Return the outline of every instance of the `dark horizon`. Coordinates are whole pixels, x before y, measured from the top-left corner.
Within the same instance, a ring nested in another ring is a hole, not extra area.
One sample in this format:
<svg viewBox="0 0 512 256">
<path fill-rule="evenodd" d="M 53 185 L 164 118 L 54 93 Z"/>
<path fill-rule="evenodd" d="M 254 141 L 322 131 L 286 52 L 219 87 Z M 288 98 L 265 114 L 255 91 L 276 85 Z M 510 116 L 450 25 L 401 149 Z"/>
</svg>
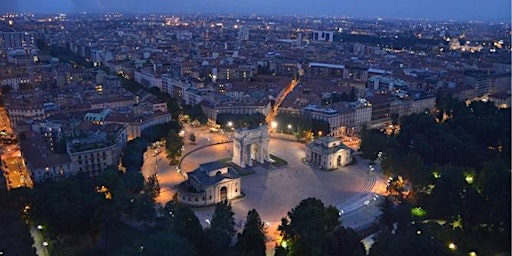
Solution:
<svg viewBox="0 0 512 256">
<path fill-rule="evenodd" d="M 190 0 L 186 2 L 178 1 L 149 0 L 145 1 L 128 0 L 48 0 L 43 3 L 37 0 L 3 0 L 0 4 L 0 12 L 31 12 L 41 14 L 72 13 L 110 13 L 114 12 L 138 14 L 149 14 L 153 13 L 160 14 L 222 14 L 276 16 L 331 17 L 402 19 L 427 20 L 483 21 L 491 21 L 510 22 L 511 16 L 511 3 L 507 0 L 499 0 L 481 1 L 468 4 L 468 1 L 458 0 L 445 1 L 439 0 L 433 0 L 426 2 L 419 2 L 411 0 L 389 0 L 385 2 L 377 0 L 365 0 L 361 1 L 349 0 L 342 2 L 331 0 L 318 0 L 313 2 L 286 0 L 275 2 L 268 0 L 261 0 L 257 2 L 228 0 Z"/>
</svg>

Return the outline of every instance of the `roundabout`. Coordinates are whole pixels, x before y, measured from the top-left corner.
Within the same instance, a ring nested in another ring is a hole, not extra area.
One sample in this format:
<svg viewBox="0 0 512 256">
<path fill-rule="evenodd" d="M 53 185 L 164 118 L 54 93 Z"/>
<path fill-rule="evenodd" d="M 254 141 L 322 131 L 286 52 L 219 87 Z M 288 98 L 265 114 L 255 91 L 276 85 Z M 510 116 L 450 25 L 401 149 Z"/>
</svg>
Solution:
<svg viewBox="0 0 512 256">
<path fill-rule="evenodd" d="M 356 155 L 354 163 L 331 171 L 321 170 L 303 161 L 306 153 L 306 145 L 300 142 L 271 138 L 269 144 L 270 153 L 287 161 L 288 165 L 278 168 L 268 168 L 261 165 L 250 167 L 254 173 L 242 177 L 242 191 L 245 196 L 231 202 L 237 228 L 243 228 L 242 224 L 249 210 L 256 209 L 265 223 L 269 240 L 268 248 L 273 248 L 273 242 L 277 236 L 277 228 L 282 218 L 301 201 L 309 197 L 319 198 L 325 205 L 335 205 L 343 214 L 341 218 L 342 225 L 358 229 L 364 228 L 372 224 L 380 213 L 378 205 L 378 194 L 385 194 L 385 183 L 378 168 L 373 172 L 369 172 L 369 160 L 363 159 Z M 179 167 L 169 167 L 168 163 L 157 164 L 155 169 L 163 192 L 158 201 L 163 204 L 171 199 L 177 185 L 185 180 L 185 174 L 197 168 L 200 164 L 222 159 L 230 159 L 232 155 L 232 144 L 227 137 L 211 140 L 210 134 L 206 133 L 195 132 L 198 137 L 197 144 L 187 145 Z M 193 209 L 203 226 L 207 227 L 213 213 L 214 206 Z M 161 161 L 166 162 L 165 153 L 155 157 Z"/>
</svg>

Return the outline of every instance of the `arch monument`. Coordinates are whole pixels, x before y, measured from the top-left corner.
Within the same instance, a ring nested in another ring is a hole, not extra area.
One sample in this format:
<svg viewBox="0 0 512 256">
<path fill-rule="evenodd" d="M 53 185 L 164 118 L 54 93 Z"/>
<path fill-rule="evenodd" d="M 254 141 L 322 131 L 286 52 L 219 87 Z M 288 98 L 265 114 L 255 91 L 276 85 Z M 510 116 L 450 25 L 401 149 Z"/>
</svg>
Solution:
<svg viewBox="0 0 512 256">
<path fill-rule="evenodd" d="M 265 125 L 254 128 L 247 128 L 239 129 L 235 130 L 233 137 L 233 152 L 232 163 L 236 164 L 242 168 L 253 166 L 253 161 L 260 163 L 270 162 L 269 145 L 270 136 L 268 131 L 268 127 Z"/>
</svg>

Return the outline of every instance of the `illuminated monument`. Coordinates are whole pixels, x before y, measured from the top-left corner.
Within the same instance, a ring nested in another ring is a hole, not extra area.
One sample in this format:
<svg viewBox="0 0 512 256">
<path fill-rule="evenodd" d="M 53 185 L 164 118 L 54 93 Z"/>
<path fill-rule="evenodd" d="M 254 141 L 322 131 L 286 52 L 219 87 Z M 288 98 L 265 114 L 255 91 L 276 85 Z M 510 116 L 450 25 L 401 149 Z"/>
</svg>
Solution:
<svg viewBox="0 0 512 256">
<path fill-rule="evenodd" d="M 253 160 L 259 163 L 270 162 L 269 147 L 269 141 L 270 137 L 267 126 L 260 126 L 256 128 L 250 128 L 236 129 L 233 138 L 233 152 L 232 163 L 241 167 L 242 168 L 253 166 Z"/>
</svg>

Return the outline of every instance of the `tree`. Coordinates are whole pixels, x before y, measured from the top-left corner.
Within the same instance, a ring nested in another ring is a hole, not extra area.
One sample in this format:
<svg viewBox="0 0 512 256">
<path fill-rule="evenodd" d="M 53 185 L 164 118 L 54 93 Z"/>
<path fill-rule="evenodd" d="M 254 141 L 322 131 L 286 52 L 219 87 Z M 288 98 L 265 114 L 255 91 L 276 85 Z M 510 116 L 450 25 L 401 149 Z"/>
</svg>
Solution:
<svg viewBox="0 0 512 256">
<path fill-rule="evenodd" d="M 232 210 L 231 206 L 232 205 L 227 202 L 220 202 L 222 203 L 217 203 L 212 217 L 211 224 L 211 228 L 214 229 L 219 229 L 224 231 L 231 236 L 235 235 L 234 223 L 235 225 L 234 218 L 234 214 Z"/>
<path fill-rule="evenodd" d="M 127 143 L 127 145 L 123 152 L 121 160 L 122 164 L 127 170 L 127 172 L 139 172 L 143 164 L 143 155 L 146 150 L 149 143 L 148 141 L 142 138 L 137 138 Z"/>
<path fill-rule="evenodd" d="M 494 161 L 486 162 L 478 177 L 477 184 L 478 188 L 481 190 L 484 201 L 484 206 L 486 212 L 481 221 L 488 224 L 488 229 L 496 233 L 502 233 L 510 238 L 510 228 L 511 224 L 510 220 L 511 204 L 511 184 L 510 182 L 511 178 L 510 165 L 508 166 L 500 160 L 496 160 Z"/>
<path fill-rule="evenodd" d="M 217 255 L 229 249 L 229 245 L 234 234 L 235 234 L 234 223 L 234 214 L 232 210 L 231 205 L 226 202 L 221 202 L 216 205 L 212 218 L 210 228 L 205 231 L 207 241 L 210 247 L 209 251 L 213 253 L 213 255 Z"/>
<path fill-rule="evenodd" d="M 144 186 L 144 193 L 150 194 L 151 198 L 156 199 L 160 194 L 160 186 L 156 174 L 152 174 L 145 183 Z"/>
<path fill-rule="evenodd" d="M 35 251 L 32 245 L 34 241 L 30 235 L 29 228 L 20 214 L 21 210 L 21 207 L 13 204 L 12 200 L 15 200 L 13 192 L 18 192 L 16 191 L 0 191 L 0 222 L 2 226 L 0 229 L 0 250 L 6 255 L 35 255 Z"/>
<path fill-rule="evenodd" d="M 339 225 L 334 231 L 328 234 L 325 238 L 323 242 L 323 255 L 328 256 L 336 256 L 340 255 L 355 256 L 363 256 L 367 254 L 359 236 L 356 231 L 350 228 L 346 228 Z"/>
<path fill-rule="evenodd" d="M 149 194 L 137 194 L 133 199 L 130 209 L 131 217 L 138 221 L 152 221 L 154 218 L 156 213 L 155 212 L 154 201 Z"/>
<path fill-rule="evenodd" d="M 368 130 L 364 129 L 361 133 L 361 140 L 360 151 L 362 151 L 363 157 L 369 159 L 373 160 L 377 158 L 379 152 L 383 152 L 387 147 L 387 139 L 386 135 L 376 130 Z"/>
<path fill-rule="evenodd" d="M 181 157 L 182 150 L 183 144 L 184 146 L 183 140 L 178 134 L 176 131 L 172 130 L 171 129 L 166 137 L 166 145 L 167 157 L 171 162 L 171 164 L 176 164 L 178 160 L 179 157 Z"/>
<path fill-rule="evenodd" d="M 237 251 L 238 249 L 239 255 L 256 256 L 265 256 L 265 234 L 264 225 L 262 222 L 258 213 L 255 209 L 251 209 L 248 213 L 246 221 L 243 232 L 238 234 Z"/>
<path fill-rule="evenodd" d="M 192 256 L 199 255 L 190 242 L 176 234 L 172 232 L 161 231 L 143 237 L 139 240 L 117 250 L 113 255 L 124 256 L 133 256 L 144 255 L 163 256 L 167 255 L 180 256 Z"/>
<path fill-rule="evenodd" d="M 435 186 L 430 195 L 425 202 L 425 207 L 429 213 L 429 217 L 434 218 L 450 219 L 455 216 L 461 213 L 462 205 L 462 201 L 461 194 L 466 187 L 462 170 L 460 168 L 452 167 L 446 167 L 441 170 L 441 177 L 436 180 Z"/>
<path fill-rule="evenodd" d="M 330 131 L 330 127 L 329 123 L 323 120 L 314 119 L 313 118 L 311 122 L 312 126 L 312 130 L 316 137 L 317 136 L 326 136 L 328 135 Z"/>
<path fill-rule="evenodd" d="M 196 140 L 196 137 L 194 133 L 191 133 L 189 137 L 189 141 L 190 140 L 192 144 L 194 144 Z"/>
<path fill-rule="evenodd" d="M 447 248 L 442 241 L 436 238 L 432 232 L 431 233 L 427 227 L 419 225 L 410 226 L 400 231 L 392 233 L 393 232 L 382 232 L 378 234 L 376 241 L 371 248 L 369 255 L 372 256 L 381 256 L 410 255 L 425 256 L 446 255 L 450 255 Z"/>
<path fill-rule="evenodd" d="M 170 230 L 175 233 L 185 238 L 189 241 L 195 246 L 197 251 L 202 255 L 206 254 L 205 249 L 206 248 L 205 241 L 205 236 L 201 225 L 198 218 L 195 214 L 188 206 L 181 204 L 177 203 L 174 201 L 170 201 L 165 205 L 164 210 L 164 215 L 167 222 Z"/>
<path fill-rule="evenodd" d="M 286 242 L 287 242 L 289 250 L 292 255 L 321 255 L 322 249 L 322 242 L 327 234 L 331 233 L 340 223 L 339 216 L 339 212 L 335 207 L 331 206 L 325 207 L 323 203 L 318 199 L 314 198 L 308 198 L 300 202 L 298 206 L 297 206 L 288 213 L 288 217 L 282 217 L 281 224 L 278 229 Z"/>
<path fill-rule="evenodd" d="M 194 105 L 184 105 L 183 108 L 183 113 L 189 116 L 191 120 L 196 120 L 201 124 L 206 124 L 207 120 L 208 121 L 207 117 L 204 113 L 201 107 L 201 105 L 198 104 Z"/>
</svg>

